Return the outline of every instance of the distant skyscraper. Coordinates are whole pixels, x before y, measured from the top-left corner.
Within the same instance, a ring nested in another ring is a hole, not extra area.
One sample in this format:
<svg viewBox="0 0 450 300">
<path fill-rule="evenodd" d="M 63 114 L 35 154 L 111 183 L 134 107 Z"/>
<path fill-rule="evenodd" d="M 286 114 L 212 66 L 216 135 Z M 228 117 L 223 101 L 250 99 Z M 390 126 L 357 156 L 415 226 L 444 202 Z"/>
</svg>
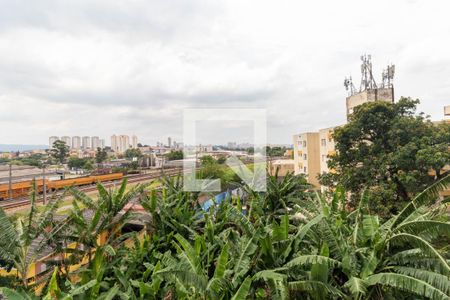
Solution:
<svg viewBox="0 0 450 300">
<path fill-rule="evenodd" d="M 136 149 L 138 146 L 138 139 L 136 135 L 133 135 L 132 138 L 132 145 L 131 143 L 132 148 Z"/>
<path fill-rule="evenodd" d="M 128 135 L 114 135 L 112 136 L 111 137 L 111 147 L 114 152 L 119 153 L 123 153 L 133 145 L 130 145 L 130 139 Z M 137 143 L 137 136 L 136 138 L 136 145 Z"/>
<path fill-rule="evenodd" d="M 172 146 L 172 141 L 171 137 L 168 137 L 168 147 L 171 148 Z"/>
<path fill-rule="evenodd" d="M 75 149 L 80 149 L 81 145 L 81 140 L 80 136 L 73 136 L 72 139 L 72 148 Z"/>
<path fill-rule="evenodd" d="M 114 135 L 112 135 L 111 138 L 111 149 L 115 152 L 119 152 L 118 143 L 119 145 L 118 140 L 118 136 Z"/>
<path fill-rule="evenodd" d="M 91 138 L 91 145 L 92 149 L 98 149 L 96 148 L 100 147 L 100 140 L 98 136 L 94 136 L 92 137 Z"/>
<path fill-rule="evenodd" d="M 119 135 L 119 153 L 123 153 L 128 149 L 130 148 L 130 140 L 128 135 Z"/>
<path fill-rule="evenodd" d="M 82 139 L 82 148 L 85 149 L 91 148 L 91 138 L 88 136 L 84 136 Z"/>
<path fill-rule="evenodd" d="M 49 148 L 52 148 L 54 143 L 55 142 L 60 139 L 59 138 L 58 136 L 51 136 L 49 139 Z"/>
<path fill-rule="evenodd" d="M 100 148 L 103 148 L 101 149 L 105 148 L 105 139 L 100 139 Z"/>
<path fill-rule="evenodd" d="M 68 136 L 62 136 L 61 139 L 61 141 L 65 142 L 67 146 L 69 146 L 70 149 L 72 146 L 71 142 L 71 138 Z"/>
</svg>

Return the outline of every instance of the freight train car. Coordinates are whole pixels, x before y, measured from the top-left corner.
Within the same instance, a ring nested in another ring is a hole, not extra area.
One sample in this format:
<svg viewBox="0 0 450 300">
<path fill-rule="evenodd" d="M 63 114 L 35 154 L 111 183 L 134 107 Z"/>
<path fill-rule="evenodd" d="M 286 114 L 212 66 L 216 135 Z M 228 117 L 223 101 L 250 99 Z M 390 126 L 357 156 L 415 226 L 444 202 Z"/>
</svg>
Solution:
<svg viewBox="0 0 450 300">
<path fill-rule="evenodd" d="M 29 195 L 30 192 L 32 187 L 32 182 L 30 179 L 29 181 L 19 182 L 12 183 L 12 198 L 14 198 L 21 197 L 25 195 Z M 4 200 L 9 199 L 10 195 L 9 194 L 9 183 L 5 183 L 7 184 L 0 184 L 0 200 Z M 36 180 L 36 187 L 38 192 L 41 193 L 43 190 L 43 186 L 44 184 L 42 180 Z M 49 181 L 47 179 L 46 181 L 46 185 L 47 185 Z"/>
<path fill-rule="evenodd" d="M 87 185 L 94 184 L 98 182 L 104 182 L 116 180 L 119 180 L 123 178 L 123 173 L 114 173 L 108 174 L 82 177 L 60 180 L 50 181 L 46 180 L 46 190 L 51 192 L 68 187 L 73 186 L 82 186 Z M 31 190 L 32 184 L 32 180 L 30 180 L 12 184 L 12 194 L 13 198 L 28 196 Z M 0 200 L 4 200 L 9 198 L 9 184 L 0 184 Z M 36 185 L 39 194 L 43 192 L 43 180 L 36 180 Z"/>
</svg>

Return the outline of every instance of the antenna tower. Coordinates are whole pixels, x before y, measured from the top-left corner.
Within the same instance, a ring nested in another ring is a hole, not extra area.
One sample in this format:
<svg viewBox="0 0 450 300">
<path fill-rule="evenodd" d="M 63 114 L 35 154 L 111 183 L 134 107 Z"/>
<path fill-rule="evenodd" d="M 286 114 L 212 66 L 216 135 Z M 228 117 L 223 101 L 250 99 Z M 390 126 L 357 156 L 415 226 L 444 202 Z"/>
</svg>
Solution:
<svg viewBox="0 0 450 300">
<path fill-rule="evenodd" d="M 372 68 L 371 55 L 364 55 L 360 57 L 362 61 L 361 70 L 361 79 L 360 92 L 371 89 L 376 89 L 377 87 L 375 80 L 373 76 Z"/>
</svg>

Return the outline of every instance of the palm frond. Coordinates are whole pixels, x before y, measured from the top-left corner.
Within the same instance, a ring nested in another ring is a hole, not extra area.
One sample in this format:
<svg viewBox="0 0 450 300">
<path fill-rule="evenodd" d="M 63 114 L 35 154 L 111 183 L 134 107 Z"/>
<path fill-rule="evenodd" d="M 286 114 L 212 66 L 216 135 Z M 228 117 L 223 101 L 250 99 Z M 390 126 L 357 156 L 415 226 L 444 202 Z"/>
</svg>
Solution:
<svg viewBox="0 0 450 300">
<path fill-rule="evenodd" d="M 237 291 L 231 299 L 232 300 L 246 300 L 249 292 L 252 281 L 251 277 L 249 275 L 243 282 Z"/>
<path fill-rule="evenodd" d="M 450 274 L 450 267 L 445 259 L 441 255 L 432 245 L 422 238 L 418 236 L 407 233 L 400 233 L 391 237 L 388 241 L 391 245 L 401 245 L 405 243 L 409 243 L 434 256 L 439 260 L 443 268 Z"/>
<path fill-rule="evenodd" d="M 355 277 L 351 277 L 344 285 L 344 287 L 349 289 L 354 298 L 358 299 L 366 294 L 367 290 L 367 284 L 363 279 Z"/>
<path fill-rule="evenodd" d="M 378 285 L 389 287 L 415 294 L 419 296 L 428 298 L 433 299 L 444 299 L 448 300 L 450 297 L 444 292 L 436 288 L 424 281 L 413 277 L 401 274 L 393 273 L 379 273 L 374 275 L 370 276 L 366 280 L 369 286 Z"/>
</svg>

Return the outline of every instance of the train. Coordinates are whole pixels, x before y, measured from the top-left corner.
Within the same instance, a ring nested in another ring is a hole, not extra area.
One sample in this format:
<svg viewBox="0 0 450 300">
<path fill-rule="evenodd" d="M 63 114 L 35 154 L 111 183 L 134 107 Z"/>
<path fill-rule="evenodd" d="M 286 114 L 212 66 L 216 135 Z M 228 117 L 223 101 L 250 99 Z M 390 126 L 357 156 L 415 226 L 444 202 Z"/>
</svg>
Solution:
<svg viewBox="0 0 450 300">
<path fill-rule="evenodd" d="M 109 173 L 111 174 L 96 175 L 81 177 L 67 179 L 57 180 L 45 180 L 45 184 L 47 192 L 53 192 L 67 187 L 76 186 L 81 186 L 94 184 L 98 182 L 104 182 L 118 180 L 123 179 L 124 175 L 123 173 Z M 26 180 L 28 181 L 16 182 L 12 183 L 12 199 L 27 196 L 29 195 L 32 188 L 32 180 Z M 0 201 L 5 200 L 10 198 L 9 191 L 9 183 L 4 184 L 0 184 Z M 41 178 L 41 180 L 36 180 L 36 189 L 38 193 L 42 193 L 44 188 L 44 182 Z"/>
</svg>

